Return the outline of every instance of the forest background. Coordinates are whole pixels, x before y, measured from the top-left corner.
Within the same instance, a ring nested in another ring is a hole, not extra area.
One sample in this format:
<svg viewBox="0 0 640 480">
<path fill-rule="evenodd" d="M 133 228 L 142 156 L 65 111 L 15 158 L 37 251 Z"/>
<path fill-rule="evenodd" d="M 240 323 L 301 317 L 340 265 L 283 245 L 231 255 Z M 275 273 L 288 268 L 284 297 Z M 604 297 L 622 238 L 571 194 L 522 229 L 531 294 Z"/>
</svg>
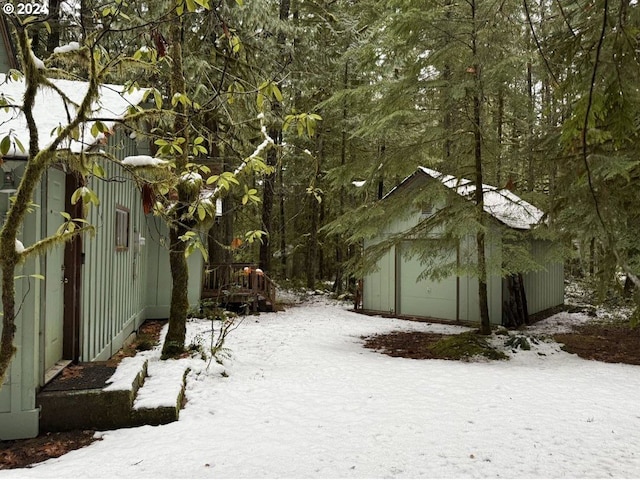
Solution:
<svg viewBox="0 0 640 480">
<path fill-rule="evenodd" d="M 611 289 L 624 289 L 630 296 L 640 284 L 640 252 L 636 246 L 640 221 L 638 134 L 640 9 L 635 0 L 488 0 L 320 1 L 292 0 L 142 1 L 48 0 L 48 16 L 27 21 L 32 50 L 37 58 L 49 58 L 57 48 L 77 41 L 82 46 L 100 37 L 100 49 L 111 59 L 123 56 L 135 60 L 112 69 L 102 80 L 152 89 L 158 110 L 163 100 L 182 110 L 189 125 L 171 127 L 189 129 L 194 154 L 184 160 L 209 169 L 219 189 L 224 182 L 223 215 L 207 228 L 209 262 L 255 261 L 277 281 L 314 287 L 329 279 L 336 294 L 352 289 L 363 267 L 362 239 L 374 237 L 383 223 L 396 215 L 378 201 L 420 165 L 475 182 L 507 187 L 547 213 L 543 236 L 557 241 L 570 272 L 596 278 L 602 295 Z M 451 212 L 457 236 L 474 233 L 481 242 L 485 228 L 480 217 L 470 222 L 461 212 Z M 184 97 L 175 96 L 173 47 L 180 44 Z M 177 154 L 176 143 L 162 139 L 170 129 L 166 124 L 164 134 L 150 138 L 156 150 Z M 261 153 L 264 166 L 252 169 L 238 182 L 250 151 Z M 64 75 L 85 80 L 90 72 L 69 61 Z M 158 64 L 165 60 L 153 73 L 136 67 L 135 61 Z M 407 198 L 399 209 L 425 201 L 421 198 Z M 525 259 L 510 267 L 515 271 L 528 267 Z M 270 149 L 253 150 L 267 138 Z M 474 198 L 481 211 L 482 196 Z M 480 281 L 487 271 L 479 266 Z"/>
</svg>

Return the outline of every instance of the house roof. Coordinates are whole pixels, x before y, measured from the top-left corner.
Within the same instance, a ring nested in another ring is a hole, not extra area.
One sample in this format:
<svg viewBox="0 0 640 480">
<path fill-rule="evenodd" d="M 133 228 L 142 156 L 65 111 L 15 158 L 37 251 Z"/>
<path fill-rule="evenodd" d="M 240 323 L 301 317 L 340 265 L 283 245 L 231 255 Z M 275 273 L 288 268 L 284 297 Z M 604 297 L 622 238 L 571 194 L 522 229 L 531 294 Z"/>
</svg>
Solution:
<svg viewBox="0 0 640 480">
<path fill-rule="evenodd" d="M 56 127 L 68 124 L 69 115 L 73 116 L 77 107 L 81 102 L 88 90 L 88 82 L 59 79 L 49 79 L 69 100 L 65 100 L 57 91 L 49 87 L 39 87 L 34 106 L 34 115 L 38 128 L 40 149 L 46 148 L 55 139 Z M 146 90 L 142 89 L 129 93 L 123 93 L 124 87 L 120 85 L 105 84 L 100 86 L 99 98 L 92 107 L 89 117 L 99 119 L 110 129 L 115 125 L 116 121 L 124 117 L 128 107 L 141 102 Z M 29 143 L 29 134 L 24 116 L 18 108 L 9 108 L 8 111 L 0 108 L 0 139 L 9 133 L 14 134 L 27 150 Z M 7 97 L 10 104 L 21 105 L 25 89 L 25 83 L 23 79 L 16 81 L 4 74 L 0 74 L 0 95 Z M 99 132 L 97 136 L 91 135 L 91 128 L 95 122 L 89 121 L 84 123 L 79 142 L 73 140 L 60 146 L 77 153 L 94 145 L 104 138 L 104 134 Z M 29 153 L 21 151 L 13 142 L 7 156 L 17 158 L 26 158 Z"/>
<path fill-rule="evenodd" d="M 508 189 L 499 189 L 494 186 L 483 184 L 484 202 L 484 211 L 502 223 L 512 228 L 524 230 L 529 229 L 540 222 L 544 214 L 541 210 L 516 195 Z M 403 185 L 417 174 L 423 174 L 440 181 L 447 187 L 466 199 L 472 200 L 476 188 L 474 182 L 464 178 L 457 178 L 426 167 L 418 167 L 417 171 L 408 177 L 389 193 L 388 195 Z"/>
</svg>

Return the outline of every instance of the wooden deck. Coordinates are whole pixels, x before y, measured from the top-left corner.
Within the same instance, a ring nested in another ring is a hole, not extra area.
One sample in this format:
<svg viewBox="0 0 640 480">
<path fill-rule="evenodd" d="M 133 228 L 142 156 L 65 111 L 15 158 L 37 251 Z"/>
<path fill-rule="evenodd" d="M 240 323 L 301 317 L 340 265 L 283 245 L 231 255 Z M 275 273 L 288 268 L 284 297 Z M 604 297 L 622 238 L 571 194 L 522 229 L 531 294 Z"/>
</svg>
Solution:
<svg viewBox="0 0 640 480">
<path fill-rule="evenodd" d="M 204 271 L 202 299 L 212 299 L 222 306 L 244 306 L 253 312 L 262 311 L 274 311 L 276 295 L 276 287 L 274 282 L 254 264 L 239 263 L 231 264 L 216 264 L 207 266 Z"/>
</svg>

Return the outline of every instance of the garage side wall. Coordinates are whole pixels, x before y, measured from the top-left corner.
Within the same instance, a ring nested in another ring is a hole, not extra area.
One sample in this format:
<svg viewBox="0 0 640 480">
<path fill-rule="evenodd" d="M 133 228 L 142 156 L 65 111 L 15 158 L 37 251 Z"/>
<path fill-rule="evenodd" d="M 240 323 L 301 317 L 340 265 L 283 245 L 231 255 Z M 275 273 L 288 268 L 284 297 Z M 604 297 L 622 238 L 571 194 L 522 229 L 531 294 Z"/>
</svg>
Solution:
<svg viewBox="0 0 640 480">
<path fill-rule="evenodd" d="M 546 261 L 545 255 L 549 247 L 549 243 L 545 241 L 537 240 L 532 243 L 532 252 L 534 260 L 544 266 L 544 270 L 533 272 L 529 272 L 523 275 L 528 309 L 529 314 L 534 314 L 564 304 L 564 267 L 563 263 L 559 262 Z"/>
<path fill-rule="evenodd" d="M 477 276 L 471 275 L 461 275 L 459 279 L 459 320 L 476 323 L 480 321 L 479 296 L 479 285 Z M 502 321 L 502 280 L 500 276 L 495 274 L 489 274 L 487 280 L 487 291 L 490 322 L 499 325 Z M 485 254 L 489 264 L 489 271 L 494 270 L 501 262 L 502 251 L 498 234 L 495 229 L 490 229 L 489 234 L 486 238 Z M 461 242 L 460 253 L 463 261 L 476 262 L 477 257 L 476 248 L 476 240 L 474 236 L 468 236 Z"/>
</svg>

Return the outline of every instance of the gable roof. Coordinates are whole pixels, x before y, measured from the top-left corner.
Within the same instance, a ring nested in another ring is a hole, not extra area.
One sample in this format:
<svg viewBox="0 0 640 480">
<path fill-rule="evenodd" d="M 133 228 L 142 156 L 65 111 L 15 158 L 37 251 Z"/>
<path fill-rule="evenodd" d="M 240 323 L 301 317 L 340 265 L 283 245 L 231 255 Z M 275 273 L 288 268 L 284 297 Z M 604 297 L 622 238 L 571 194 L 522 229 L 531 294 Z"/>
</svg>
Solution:
<svg viewBox="0 0 640 480">
<path fill-rule="evenodd" d="M 57 126 L 69 124 L 68 115 L 73 116 L 76 109 L 88 91 L 88 82 L 58 79 L 48 80 L 67 97 L 67 101 L 56 91 L 49 87 L 39 87 L 34 106 L 34 116 L 38 128 L 40 149 L 46 148 L 54 140 Z M 124 118 L 129 106 L 140 103 L 146 90 L 140 89 L 131 93 L 123 93 L 124 86 L 106 84 L 99 87 L 99 98 L 92 107 L 88 117 L 99 118 L 110 130 L 118 120 Z M 23 113 L 18 108 L 9 108 L 8 111 L 0 108 L 0 138 L 11 132 L 22 144 L 26 150 L 29 144 L 29 134 Z M 96 136 L 91 135 L 91 128 L 95 122 L 88 121 L 83 124 L 79 141 L 72 140 L 64 144 L 59 148 L 67 148 L 76 153 L 88 149 L 104 138 L 104 134 L 100 133 Z M 15 81 L 4 74 L 0 74 L 0 95 L 8 97 L 11 104 L 21 104 L 26 86 L 23 79 Z M 17 158 L 26 158 L 29 152 L 22 152 L 13 142 L 7 156 Z"/>
<path fill-rule="evenodd" d="M 499 189 L 494 186 L 483 184 L 484 204 L 484 211 L 502 223 L 514 229 L 526 230 L 537 224 L 542 220 L 544 213 L 536 207 L 522 199 L 507 189 Z M 417 175 L 424 175 L 440 181 L 445 186 L 464 198 L 472 201 L 475 190 L 475 183 L 465 178 L 457 178 L 426 167 L 418 167 L 417 171 L 403 180 L 400 184 L 388 193 L 385 198 Z"/>
</svg>

